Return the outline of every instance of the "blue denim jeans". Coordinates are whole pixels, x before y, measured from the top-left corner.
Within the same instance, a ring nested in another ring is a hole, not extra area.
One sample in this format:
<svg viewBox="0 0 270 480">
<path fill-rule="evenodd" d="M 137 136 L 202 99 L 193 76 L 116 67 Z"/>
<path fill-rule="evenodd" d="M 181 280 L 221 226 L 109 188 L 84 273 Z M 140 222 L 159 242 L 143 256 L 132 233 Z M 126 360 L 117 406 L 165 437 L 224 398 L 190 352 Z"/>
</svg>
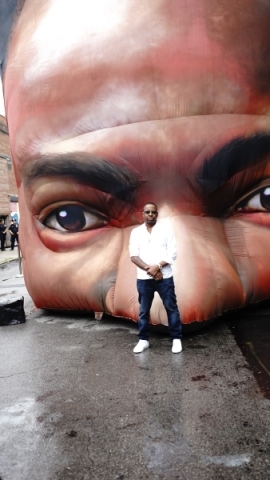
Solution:
<svg viewBox="0 0 270 480">
<path fill-rule="evenodd" d="M 150 310 L 154 296 L 154 292 L 157 291 L 162 299 L 168 318 L 168 326 L 170 335 L 172 339 L 180 339 L 182 335 L 182 326 L 179 311 L 177 305 L 173 277 L 156 281 L 154 279 L 144 280 L 137 279 L 137 288 L 139 295 L 139 299 L 140 307 L 138 323 L 139 331 L 139 339 L 148 340 L 149 338 L 149 322 Z"/>
</svg>

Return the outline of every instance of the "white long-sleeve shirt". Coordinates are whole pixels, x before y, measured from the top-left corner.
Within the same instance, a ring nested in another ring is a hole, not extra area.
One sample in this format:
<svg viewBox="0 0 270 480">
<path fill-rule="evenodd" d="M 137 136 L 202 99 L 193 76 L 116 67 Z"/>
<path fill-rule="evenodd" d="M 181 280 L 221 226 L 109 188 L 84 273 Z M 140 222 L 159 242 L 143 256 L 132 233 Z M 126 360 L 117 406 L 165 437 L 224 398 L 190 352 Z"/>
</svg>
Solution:
<svg viewBox="0 0 270 480">
<path fill-rule="evenodd" d="M 157 222 L 152 228 L 151 234 L 149 233 L 145 224 L 135 228 L 131 233 L 129 247 L 130 257 L 137 256 L 148 265 L 158 265 L 162 260 L 168 263 L 162 270 L 163 278 L 170 278 L 173 274 L 171 265 L 176 258 L 177 253 L 176 246 L 176 239 L 169 224 L 161 224 Z M 137 268 L 137 279 L 151 279 L 147 272 L 138 267 Z"/>
</svg>

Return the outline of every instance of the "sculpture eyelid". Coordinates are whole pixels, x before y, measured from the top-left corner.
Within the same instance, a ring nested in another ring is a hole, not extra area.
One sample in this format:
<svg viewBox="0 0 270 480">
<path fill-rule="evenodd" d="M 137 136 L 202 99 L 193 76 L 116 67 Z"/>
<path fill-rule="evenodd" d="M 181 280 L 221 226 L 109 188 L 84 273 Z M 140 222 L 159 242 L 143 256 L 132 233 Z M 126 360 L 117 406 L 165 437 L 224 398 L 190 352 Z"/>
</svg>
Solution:
<svg viewBox="0 0 270 480">
<path fill-rule="evenodd" d="M 95 208 L 89 206 L 75 201 L 70 201 L 66 200 L 66 201 L 57 202 L 52 205 L 46 207 L 37 217 L 38 220 L 42 223 L 51 216 L 53 215 L 56 210 L 62 207 L 64 208 L 65 207 L 69 205 L 75 205 L 90 213 L 98 216 L 101 218 L 108 218 L 107 215 L 99 211 Z"/>
</svg>

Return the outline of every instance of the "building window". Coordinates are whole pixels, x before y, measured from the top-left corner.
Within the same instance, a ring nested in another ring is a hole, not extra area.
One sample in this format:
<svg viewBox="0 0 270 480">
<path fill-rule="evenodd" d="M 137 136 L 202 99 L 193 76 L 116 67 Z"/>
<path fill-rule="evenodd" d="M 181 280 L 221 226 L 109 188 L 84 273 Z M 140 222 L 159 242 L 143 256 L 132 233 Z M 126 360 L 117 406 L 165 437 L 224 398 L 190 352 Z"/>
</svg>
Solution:
<svg viewBox="0 0 270 480">
<path fill-rule="evenodd" d="M 12 166 L 11 159 L 9 156 L 6 160 L 7 160 L 7 166 L 8 170 L 12 170 Z"/>
<path fill-rule="evenodd" d="M 0 153 L 0 158 L 2 158 L 6 160 L 7 164 L 7 168 L 8 170 L 12 170 L 12 166 L 11 157 L 2 153 Z"/>
</svg>

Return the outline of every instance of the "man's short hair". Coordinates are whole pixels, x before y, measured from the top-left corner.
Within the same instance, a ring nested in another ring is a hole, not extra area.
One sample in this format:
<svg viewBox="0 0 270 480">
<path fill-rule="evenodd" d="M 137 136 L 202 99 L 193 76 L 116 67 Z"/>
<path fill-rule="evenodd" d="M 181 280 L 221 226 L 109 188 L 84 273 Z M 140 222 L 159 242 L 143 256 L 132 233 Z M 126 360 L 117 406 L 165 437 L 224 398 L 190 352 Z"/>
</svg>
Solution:
<svg viewBox="0 0 270 480">
<path fill-rule="evenodd" d="M 145 209 L 146 205 L 154 205 L 157 211 L 158 209 L 158 208 L 156 204 L 154 202 L 151 201 L 147 202 L 143 207 L 143 211 Z"/>
</svg>

